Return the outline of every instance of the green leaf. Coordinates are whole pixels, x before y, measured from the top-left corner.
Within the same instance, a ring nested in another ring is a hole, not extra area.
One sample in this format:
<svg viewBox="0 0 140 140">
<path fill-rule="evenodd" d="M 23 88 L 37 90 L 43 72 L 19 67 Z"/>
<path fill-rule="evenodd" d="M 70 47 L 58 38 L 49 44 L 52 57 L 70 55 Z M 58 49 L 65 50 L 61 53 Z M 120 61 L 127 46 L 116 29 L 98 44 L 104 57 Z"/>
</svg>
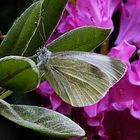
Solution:
<svg viewBox="0 0 140 140">
<path fill-rule="evenodd" d="M 22 55 L 26 56 L 33 55 L 37 49 L 41 47 L 44 43 L 45 40 L 47 40 L 54 30 L 62 14 L 64 9 L 67 2 L 67 0 L 41 0 L 34 3 L 17 19 L 9 31 L 6 38 L 3 41 L 0 47 L 0 57 L 3 57 L 9 55 Z M 44 39 L 43 41 L 42 37 L 43 35 Z"/>
<path fill-rule="evenodd" d="M 7 90 L 7 91 L 3 93 L 0 95 L 0 99 L 3 99 L 9 96 L 13 93 L 13 91 Z"/>
<path fill-rule="evenodd" d="M 74 136 L 84 136 L 85 134 L 84 130 L 75 123 L 68 118 L 54 111 L 40 107 L 35 106 L 21 105 L 11 105 L 6 102 L 2 100 L 0 100 L 0 115 L 1 115 L 11 121 L 21 126 L 31 129 L 40 133 L 44 135 L 46 135 L 54 137 L 61 137 L 66 138 Z"/>
<path fill-rule="evenodd" d="M 81 27 L 70 31 L 61 36 L 48 45 L 48 49 L 53 52 L 66 51 L 90 51 L 94 49 L 98 46 L 109 36 L 111 29 L 107 28 L 102 28 L 90 26 L 84 26 L 86 27 Z"/>
<path fill-rule="evenodd" d="M 1 58 L 0 61 L 0 86 L 6 88 L 6 89 L 18 92 L 26 92 L 30 91 L 34 89 L 38 86 L 40 80 L 39 80 L 40 78 L 38 69 L 36 65 L 32 60 L 25 57 L 17 56 L 6 56 L 8 57 Z"/>
</svg>

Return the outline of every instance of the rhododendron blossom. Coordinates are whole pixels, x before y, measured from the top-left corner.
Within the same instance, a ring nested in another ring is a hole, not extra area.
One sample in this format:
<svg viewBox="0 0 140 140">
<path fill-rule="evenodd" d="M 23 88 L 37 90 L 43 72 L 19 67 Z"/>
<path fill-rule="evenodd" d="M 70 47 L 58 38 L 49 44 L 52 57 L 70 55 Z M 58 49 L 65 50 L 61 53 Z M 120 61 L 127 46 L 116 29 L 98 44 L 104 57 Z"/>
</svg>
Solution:
<svg viewBox="0 0 140 140">
<path fill-rule="evenodd" d="M 68 14 L 65 14 L 63 17 L 62 21 L 59 26 L 58 29 L 59 32 L 63 33 L 69 30 L 73 29 L 77 27 L 88 25 L 92 25 L 102 27 L 113 28 L 113 26 L 112 19 L 111 19 L 114 12 L 119 6 L 121 0 L 86 0 L 78 0 L 74 3 L 69 3 L 67 6 L 67 10 Z"/>
<path fill-rule="evenodd" d="M 139 16 L 140 10 L 139 5 L 140 7 L 140 1 L 138 0 L 129 0 L 128 2 L 124 4 L 124 3 L 121 4 L 120 15 L 120 27 L 119 34 L 115 43 L 118 44 L 119 44 L 125 40 L 129 41 L 130 43 L 134 43 L 136 46 L 140 48 L 140 20 Z"/>
</svg>

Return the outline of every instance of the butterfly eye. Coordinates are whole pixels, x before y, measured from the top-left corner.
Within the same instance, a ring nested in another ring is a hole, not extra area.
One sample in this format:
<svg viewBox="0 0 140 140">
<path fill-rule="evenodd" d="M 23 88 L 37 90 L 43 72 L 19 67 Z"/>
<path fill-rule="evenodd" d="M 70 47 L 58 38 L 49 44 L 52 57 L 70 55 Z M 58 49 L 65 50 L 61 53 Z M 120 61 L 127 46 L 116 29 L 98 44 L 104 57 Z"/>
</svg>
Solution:
<svg viewBox="0 0 140 140">
<path fill-rule="evenodd" d="M 45 42 L 47 39 L 45 31 L 45 26 L 43 20 L 43 16 L 42 15 L 44 11 L 44 10 L 43 8 L 41 15 L 39 19 L 40 22 L 36 22 L 34 23 L 40 36 L 42 39 L 42 40 L 44 43 L 45 45 Z M 39 27 L 40 25 L 41 29 Z"/>
</svg>

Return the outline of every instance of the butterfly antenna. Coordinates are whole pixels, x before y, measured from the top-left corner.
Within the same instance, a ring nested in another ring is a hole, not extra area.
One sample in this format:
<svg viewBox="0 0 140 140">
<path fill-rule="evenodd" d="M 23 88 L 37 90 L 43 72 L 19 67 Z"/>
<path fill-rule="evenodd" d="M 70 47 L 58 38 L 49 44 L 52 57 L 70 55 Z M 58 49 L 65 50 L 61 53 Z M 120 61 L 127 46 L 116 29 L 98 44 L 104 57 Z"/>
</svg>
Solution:
<svg viewBox="0 0 140 140">
<path fill-rule="evenodd" d="M 35 25 L 39 33 L 39 34 L 45 44 L 45 39 L 42 34 L 39 28 L 38 29 L 39 25 L 36 21 L 35 24 Z"/>
<path fill-rule="evenodd" d="M 30 59 L 33 59 L 37 57 L 39 55 L 35 54 L 32 56 L 27 57 Z"/>
<path fill-rule="evenodd" d="M 41 22 L 43 34 L 45 41 L 47 39 L 45 31 L 45 26 L 43 21 L 43 17 L 41 17 Z"/>
</svg>

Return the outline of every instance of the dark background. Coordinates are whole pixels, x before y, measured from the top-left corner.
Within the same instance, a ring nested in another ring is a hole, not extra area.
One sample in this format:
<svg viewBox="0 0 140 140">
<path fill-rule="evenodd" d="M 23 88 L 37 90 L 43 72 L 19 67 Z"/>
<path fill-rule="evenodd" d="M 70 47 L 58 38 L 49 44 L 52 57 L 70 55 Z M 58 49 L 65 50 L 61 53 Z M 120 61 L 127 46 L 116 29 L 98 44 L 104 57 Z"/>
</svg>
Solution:
<svg viewBox="0 0 140 140">
<path fill-rule="evenodd" d="M 5 34 L 6 34 L 9 29 L 13 23 L 15 19 L 19 16 L 20 16 L 20 15 L 27 7 L 31 5 L 34 0 L 1 0 L 0 3 L 0 29 L 4 35 Z"/>
</svg>

